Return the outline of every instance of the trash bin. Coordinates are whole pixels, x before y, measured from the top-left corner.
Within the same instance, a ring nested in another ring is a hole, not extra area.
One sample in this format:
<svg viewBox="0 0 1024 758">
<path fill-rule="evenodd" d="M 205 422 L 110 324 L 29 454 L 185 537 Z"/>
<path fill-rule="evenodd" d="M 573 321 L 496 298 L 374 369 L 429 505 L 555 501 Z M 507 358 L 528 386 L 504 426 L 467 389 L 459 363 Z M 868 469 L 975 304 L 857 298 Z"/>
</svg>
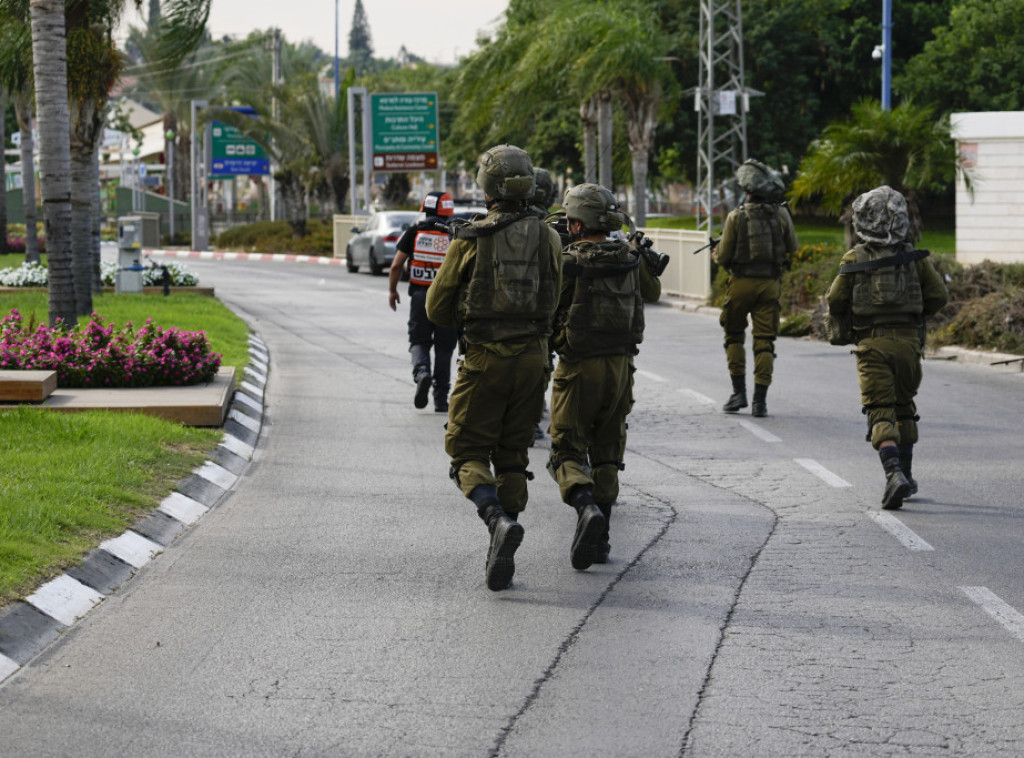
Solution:
<svg viewBox="0 0 1024 758">
<path fill-rule="evenodd" d="M 118 267 L 115 277 L 115 294 L 135 294 L 142 293 L 142 277 L 143 267 L 140 260 L 141 255 L 143 228 L 143 219 L 138 216 L 127 216 L 118 219 L 117 228 L 118 250 Z"/>
</svg>

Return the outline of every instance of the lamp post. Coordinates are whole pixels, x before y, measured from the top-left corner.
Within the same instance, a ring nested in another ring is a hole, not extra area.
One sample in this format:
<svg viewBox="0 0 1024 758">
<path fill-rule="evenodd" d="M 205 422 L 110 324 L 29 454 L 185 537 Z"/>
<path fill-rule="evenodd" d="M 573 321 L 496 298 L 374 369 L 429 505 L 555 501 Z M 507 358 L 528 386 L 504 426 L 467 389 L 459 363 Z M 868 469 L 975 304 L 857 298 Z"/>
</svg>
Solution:
<svg viewBox="0 0 1024 758">
<path fill-rule="evenodd" d="M 882 43 L 874 48 L 872 54 L 873 59 L 882 61 L 881 89 L 881 102 L 883 110 L 889 110 L 891 106 L 891 60 L 892 0 L 883 0 L 882 37 Z"/>
<path fill-rule="evenodd" d="M 173 195 L 174 193 L 174 148 L 175 132 L 172 130 L 168 130 L 165 135 L 167 142 L 167 170 L 166 174 L 167 184 L 167 192 L 169 211 L 169 232 L 170 242 L 173 246 L 175 234 L 174 203 Z"/>
</svg>

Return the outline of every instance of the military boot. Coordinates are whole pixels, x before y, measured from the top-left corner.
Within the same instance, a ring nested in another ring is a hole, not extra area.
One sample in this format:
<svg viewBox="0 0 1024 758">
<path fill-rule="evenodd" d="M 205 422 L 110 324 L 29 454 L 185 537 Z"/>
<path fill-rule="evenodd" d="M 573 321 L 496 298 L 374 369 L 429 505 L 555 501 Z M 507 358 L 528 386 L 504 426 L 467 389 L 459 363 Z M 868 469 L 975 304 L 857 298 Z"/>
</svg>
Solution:
<svg viewBox="0 0 1024 758">
<path fill-rule="evenodd" d="M 601 537 L 605 530 L 607 522 L 601 510 L 595 503 L 590 488 L 583 485 L 577 485 L 571 494 L 569 504 L 577 511 L 578 519 L 570 553 L 571 564 L 575 570 L 585 570 L 594 563 Z"/>
<path fill-rule="evenodd" d="M 409 347 L 413 365 L 413 375 L 416 388 L 414 399 L 414 408 L 421 409 L 427 406 L 432 380 L 430 366 L 430 345 L 414 344 Z"/>
<path fill-rule="evenodd" d="M 766 404 L 766 394 L 769 386 L 755 383 L 754 395 L 751 407 L 752 416 L 757 417 L 764 417 L 767 415 Z"/>
<path fill-rule="evenodd" d="M 902 471 L 910 486 L 908 497 L 914 495 L 918 492 L 918 485 L 916 481 L 912 476 L 913 445 L 899 445 L 899 458 Z"/>
<path fill-rule="evenodd" d="M 904 499 L 910 492 L 911 487 L 901 468 L 898 448 L 894 446 L 879 448 L 879 455 L 886 474 L 886 484 L 882 500 L 883 510 L 895 510 L 901 507 Z"/>
<path fill-rule="evenodd" d="M 723 407 L 724 412 L 734 413 L 748 406 L 745 387 L 745 376 L 730 376 L 733 387 L 733 393 Z"/>
<path fill-rule="evenodd" d="M 612 504 L 598 505 L 598 507 L 605 519 L 605 527 L 595 550 L 594 561 L 595 564 L 603 564 L 607 563 L 610 552 L 609 530 L 610 526 L 610 517 L 612 508 Z"/>
<path fill-rule="evenodd" d="M 514 555 L 524 539 L 524 528 L 514 519 L 509 517 L 499 504 L 494 487 L 487 485 L 478 485 L 471 494 L 471 498 L 477 504 L 478 514 L 487 526 L 491 536 L 485 567 L 485 578 L 488 589 L 498 592 L 509 587 L 515 571 Z"/>
</svg>

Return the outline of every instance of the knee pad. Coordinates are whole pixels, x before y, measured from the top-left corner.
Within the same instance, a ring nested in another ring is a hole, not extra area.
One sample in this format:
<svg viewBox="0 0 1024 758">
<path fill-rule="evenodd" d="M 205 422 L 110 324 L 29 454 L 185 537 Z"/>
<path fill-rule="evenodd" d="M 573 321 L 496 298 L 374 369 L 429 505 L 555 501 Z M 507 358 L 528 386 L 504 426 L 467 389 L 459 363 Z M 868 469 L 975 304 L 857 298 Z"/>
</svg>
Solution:
<svg viewBox="0 0 1024 758">
<path fill-rule="evenodd" d="M 473 460 L 467 460 L 451 467 L 448 475 L 467 498 L 477 485 L 493 485 L 497 482 L 488 465 L 481 461 Z"/>
<path fill-rule="evenodd" d="M 866 406 L 861 410 L 868 418 L 868 431 L 866 439 L 877 450 L 884 441 L 891 441 L 900 444 L 900 427 L 895 408 L 891 406 Z"/>
<path fill-rule="evenodd" d="M 523 469 L 521 470 L 505 470 L 497 472 L 497 494 L 499 502 L 504 511 L 509 514 L 516 514 L 525 510 L 528 497 L 528 481 L 533 478 L 533 474 Z"/>
<path fill-rule="evenodd" d="M 914 410 L 913 406 L 900 406 L 897 410 L 897 414 L 900 445 L 907 446 L 917 444 L 919 437 L 917 421 L 921 418 L 913 412 Z"/>
<path fill-rule="evenodd" d="M 600 506 L 610 505 L 616 501 L 619 493 L 619 487 L 618 472 L 624 468 L 624 464 L 618 463 L 596 465 L 593 470 L 592 477 L 594 481 L 593 492 L 595 503 Z"/>
</svg>

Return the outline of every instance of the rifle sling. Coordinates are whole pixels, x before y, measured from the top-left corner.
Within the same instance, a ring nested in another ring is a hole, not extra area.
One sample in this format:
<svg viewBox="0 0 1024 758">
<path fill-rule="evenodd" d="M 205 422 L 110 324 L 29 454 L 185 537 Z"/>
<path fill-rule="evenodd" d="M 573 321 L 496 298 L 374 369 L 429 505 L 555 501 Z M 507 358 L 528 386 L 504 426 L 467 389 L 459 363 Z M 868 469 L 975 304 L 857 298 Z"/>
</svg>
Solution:
<svg viewBox="0 0 1024 758">
<path fill-rule="evenodd" d="M 840 265 L 839 274 L 861 273 L 886 267 L 893 267 L 905 265 L 930 256 L 930 250 L 916 250 L 906 251 L 874 260 Z"/>
</svg>

